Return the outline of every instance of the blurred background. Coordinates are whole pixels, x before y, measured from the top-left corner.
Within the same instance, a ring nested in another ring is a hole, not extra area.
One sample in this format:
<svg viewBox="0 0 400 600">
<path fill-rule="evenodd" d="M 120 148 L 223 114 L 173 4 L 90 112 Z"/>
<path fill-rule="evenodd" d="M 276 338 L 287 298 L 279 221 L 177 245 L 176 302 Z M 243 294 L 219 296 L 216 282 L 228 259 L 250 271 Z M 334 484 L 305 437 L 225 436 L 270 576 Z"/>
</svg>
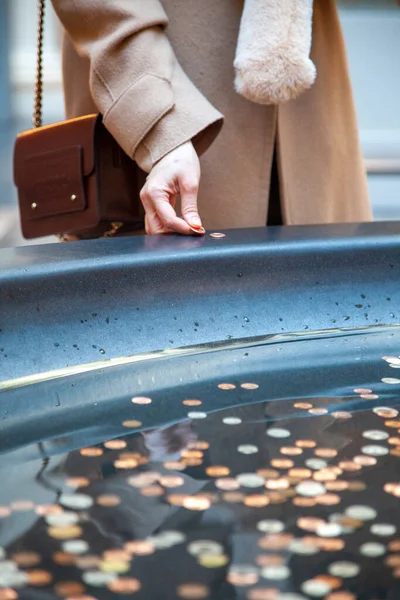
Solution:
<svg viewBox="0 0 400 600">
<path fill-rule="evenodd" d="M 368 174 L 370 191 L 376 220 L 400 220 L 400 8 L 396 0 L 337 0 L 346 41 L 358 116 L 361 140 Z M 15 189 L 12 180 L 12 156 L 14 139 L 18 131 L 31 127 L 36 54 L 36 0 L 0 0 L 0 248 L 26 244 L 54 241 L 55 237 L 31 242 L 24 241 L 20 233 Z M 49 1 L 47 8 L 44 59 L 45 71 L 44 113 L 45 123 L 63 119 L 63 107 L 60 57 L 61 31 Z"/>
</svg>

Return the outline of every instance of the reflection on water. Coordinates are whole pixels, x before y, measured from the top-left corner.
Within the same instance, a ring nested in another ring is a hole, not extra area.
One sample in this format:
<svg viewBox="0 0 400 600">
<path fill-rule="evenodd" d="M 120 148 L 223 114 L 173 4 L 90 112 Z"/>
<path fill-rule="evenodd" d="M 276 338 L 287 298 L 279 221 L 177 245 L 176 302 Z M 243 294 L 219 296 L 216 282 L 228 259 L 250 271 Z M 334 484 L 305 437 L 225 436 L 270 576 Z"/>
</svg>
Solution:
<svg viewBox="0 0 400 600">
<path fill-rule="evenodd" d="M 65 598 L 69 600 L 86 600 L 131 597 L 142 599 L 188 599 L 301 600 L 312 598 L 331 600 L 397 600 L 400 596 L 400 397 L 400 333 L 395 329 L 343 338 L 319 339 L 246 350 L 239 348 L 194 361 L 148 366 L 149 371 L 108 369 L 87 382 L 87 374 L 24 389 L 7 401 L 19 398 L 26 411 L 24 437 L 30 444 L 23 443 L 16 433 L 24 427 L 24 412 L 16 413 L 5 432 L 0 467 L 0 600 Z M 72 399 L 62 416 L 51 418 L 56 409 L 48 400 L 57 392 L 62 409 L 64 385 Z M 94 401 L 86 406 L 80 399 L 97 385 Z"/>
</svg>

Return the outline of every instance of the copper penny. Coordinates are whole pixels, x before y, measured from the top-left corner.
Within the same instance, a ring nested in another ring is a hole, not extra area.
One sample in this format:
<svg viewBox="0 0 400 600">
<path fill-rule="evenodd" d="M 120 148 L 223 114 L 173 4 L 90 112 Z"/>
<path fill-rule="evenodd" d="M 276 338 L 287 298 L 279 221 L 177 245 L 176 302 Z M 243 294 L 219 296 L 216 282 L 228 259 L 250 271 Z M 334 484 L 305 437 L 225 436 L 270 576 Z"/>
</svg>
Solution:
<svg viewBox="0 0 400 600">
<path fill-rule="evenodd" d="M 230 491 L 237 490 L 240 486 L 239 482 L 235 479 L 231 478 L 222 478 L 217 480 L 216 479 L 215 484 L 217 488 L 226 491 Z"/>
<path fill-rule="evenodd" d="M 198 583 L 187 583 L 179 586 L 177 590 L 177 596 L 185 600 L 202 600 L 209 597 L 210 591 L 208 587 L 202 584 Z"/>
<path fill-rule="evenodd" d="M 133 397 L 131 400 L 132 403 L 139 405 L 148 405 L 152 403 L 152 399 L 151 398 L 138 396 L 139 397 Z"/>
<path fill-rule="evenodd" d="M 57 595 L 62 596 L 80 595 L 84 593 L 85 589 L 83 585 L 78 582 L 67 581 L 65 582 L 59 582 L 55 584 L 54 589 Z"/>
<path fill-rule="evenodd" d="M 83 456 L 88 457 L 97 457 L 102 455 L 104 451 L 100 448 L 92 447 L 87 447 L 89 448 L 84 448 L 80 450 L 80 454 Z"/>
<path fill-rule="evenodd" d="M 66 552 L 55 552 L 52 557 L 54 562 L 59 565 L 64 566 L 70 566 L 74 565 L 77 559 L 78 558 L 74 555 Z"/>
<path fill-rule="evenodd" d="M 220 478 L 221 477 L 227 476 L 230 474 L 230 470 L 228 467 L 224 466 L 211 466 L 206 469 L 206 474 L 212 477 Z"/>
<path fill-rule="evenodd" d="M 117 440 L 110 440 L 104 443 L 104 447 L 108 448 L 106 449 L 117 450 L 126 448 L 127 444 L 126 442 L 127 441 L 115 439 Z"/>
<path fill-rule="evenodd" d="M 294 407 L 298 409 L 304 410 L 308 410 L 313 408 L 313 405 L 309 403 L 301 402 L 299 402 L 294 404 Z"/>
<path fill-rule="evenodd" d="M 267 506 L 270 502 L 269 496 L 260 494 L 255 494 L 253 495 L 249 495 L 245 497 L 243 502 L 246 506 L 255 508 L 259 508 Z"/>
<path fill-rule="evenodd" d="M 314 451 L 316 456 L 323 458 L 332 458 L 336 457 L 338 453 L 337 450 L 330 448 L 319 448 Z"/>
<path fill-rule="evenodd" d="M 24 568 L 30 568 L 35 566 L 41 562 L 41 555 L 37 553 L 33 552 L 19 552 L 12 555 L 12 560 L 17 563 L 19 567 Z"/>
<path fill-rule="evenodd" d="M 279 566 L 284 564 L 285 563 L 285 559 L 283 556 L 274 554 L 261 554 L 256 557 L 256 564 L 257 564 L 262 567 L 271 566 Z"/>
<path fill-rule="evenodd" d="M 293 498 L 293 503 L 295 506 L 302 507 L 314 507 L 316 504 L 316 498 L 298 497 L 297 496 Z"/>
<path fill-rule="evenodd" d="M 258 588 L 249 591 L 247 595 L 247 600 L 277 600 L 278 598 L 279 590 L 272 588 Z"/>
<path fill-rule="evenodd" d="M 294 462 L 292 460 L 288 459 L 272 459 L 271 462 L 271 466 L 278 469 L 282 469 L 284 470 L 292 468 L 294 466 Z"/>
<path fill-rule="evenodd" d="M 29 585 L 41 587 L 39 586 L 45 586 L 51 583 L 52 579 L 51 573 L 43 570 L 33 570 L 27 572 Z"/>
<path fill-rule="evenodd" d="M 145 556 L 153 554 L 155 551 L 154 545 L 147 541 L 143 540 L 137 540 L 128 542 L 124 545 L 124 549 L 130 554 L 141 556 Z"/>
<path fill-rule="evenodd" d="M 141 584 L 139 580 L 132 578 L 118 578 L 108 584 L 108 589 L 113 592 L 121 594 L 129 594 L 137 592 L 141 589 Z"/>
<path fill-rule="evenodd" d="M 317 496 L 316 499 L 316 503 L 320 505 L 327 506 L 333 506 L 338 504 L 342 501 L 341 500 L 340 496 L 336 494 L 322 494 L 324 495 Z"/>
<path fill-rule="evenodd" d="M 103 507 L 113 507 L 117 506 L 121 503 L 121 499 L 117 496 L 112 494 L 105 494 L 97 497 L 96 500 L 97 504 Z"/>
<path fill-rule="evenodd" d="M 295 445 L 300 448 L 306 449 L 310 449 L 315 448 L 317 444 L 316 443 L 314 440 L 299 440 L 295 442 Z"/>
<path fill-rule="evenodd" d="M 300 517 L 297 521 L 297 527 L 298 527 L 307 531 L 314 531 L 314 532 L 321 526 L 325 524 L 325 521 L 316 517 Z"/>
<path fill-rule="evenodd" d="M 136 428 L 141 427 L 143 423 L 141 421 L 135 420 L 127 420 L 123 422 L 122 425 L 127 428 Z"/>
</svg>

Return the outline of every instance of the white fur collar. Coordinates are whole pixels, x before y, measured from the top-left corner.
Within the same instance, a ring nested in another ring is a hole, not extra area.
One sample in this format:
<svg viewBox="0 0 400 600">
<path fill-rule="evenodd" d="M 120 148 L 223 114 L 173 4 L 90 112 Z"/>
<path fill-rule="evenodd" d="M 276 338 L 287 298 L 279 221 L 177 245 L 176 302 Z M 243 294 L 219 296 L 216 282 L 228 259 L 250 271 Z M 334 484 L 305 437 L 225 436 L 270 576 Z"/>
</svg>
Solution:
<svg viewBox="0 0 400 600">
<path fill-rule="evenodd" d="M 235 87 L 237 92 L 250 100 L 259 104 L 278 104 L 295 98 L 314 83 L 317 71 L 310 57 L 312 34 L 313 0 L 245 0 L 235 61 Z"/>
</svg>

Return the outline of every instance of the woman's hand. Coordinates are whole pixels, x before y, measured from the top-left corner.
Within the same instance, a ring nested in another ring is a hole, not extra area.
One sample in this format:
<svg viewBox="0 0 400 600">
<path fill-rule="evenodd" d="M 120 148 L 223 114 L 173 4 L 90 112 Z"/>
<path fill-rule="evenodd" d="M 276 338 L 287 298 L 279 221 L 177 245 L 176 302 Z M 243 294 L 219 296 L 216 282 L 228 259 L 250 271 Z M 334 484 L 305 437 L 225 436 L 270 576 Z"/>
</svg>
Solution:
<svg viewBox="0 0 400 600">
<path fill-rule="evenodd" d="M 145 221 L 146 233 L 152 235 L 176 232 L 183 235 L 204 234 L 205 230 L 202 225 L 197 206 L 197 198 L 200 179 L 200 163 L 196 152 L 191 142 L 187 142 L 169 153 L 154 166 L 148 177 L 140 195 L 145 211 Z M 177 216 L 175 209 L 178 194 L 181 198 L 181 218 Z"/>
</svg>

